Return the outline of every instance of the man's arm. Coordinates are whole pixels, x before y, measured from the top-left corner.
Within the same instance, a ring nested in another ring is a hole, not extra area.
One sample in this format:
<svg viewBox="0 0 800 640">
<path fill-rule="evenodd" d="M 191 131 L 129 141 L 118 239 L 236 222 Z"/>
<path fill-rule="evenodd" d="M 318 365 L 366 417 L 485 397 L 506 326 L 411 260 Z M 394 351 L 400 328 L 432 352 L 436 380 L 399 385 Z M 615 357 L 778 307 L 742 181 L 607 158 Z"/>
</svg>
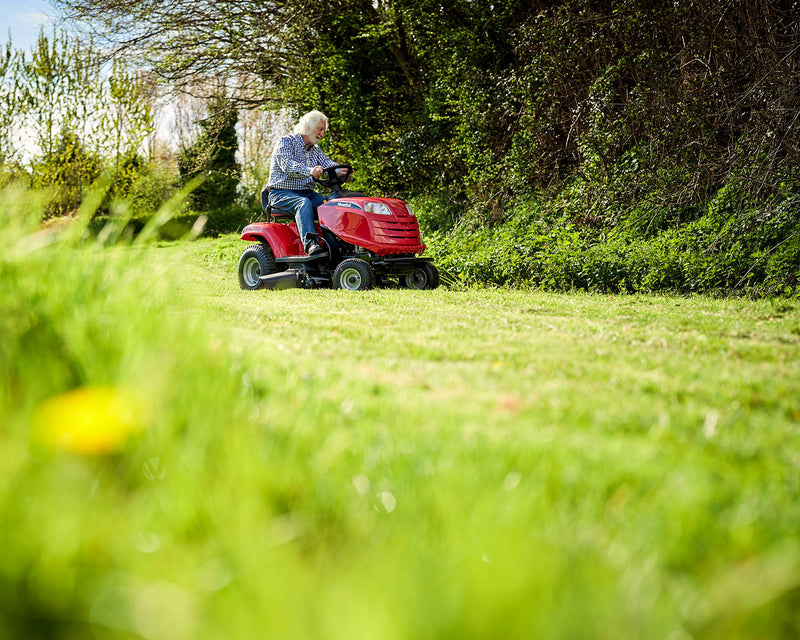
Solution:
<svg viewBox="0 0 800 640">
<path fill-rule="evenodd" d="M 322 166 L 323 170 L 336 165 L 339 164 L 330 159 L 319 147 L 320 146 L 315 146 L 313 150 L 315 152 L 311 155 L 315 161 L 316 165 Z"/>
</svg>

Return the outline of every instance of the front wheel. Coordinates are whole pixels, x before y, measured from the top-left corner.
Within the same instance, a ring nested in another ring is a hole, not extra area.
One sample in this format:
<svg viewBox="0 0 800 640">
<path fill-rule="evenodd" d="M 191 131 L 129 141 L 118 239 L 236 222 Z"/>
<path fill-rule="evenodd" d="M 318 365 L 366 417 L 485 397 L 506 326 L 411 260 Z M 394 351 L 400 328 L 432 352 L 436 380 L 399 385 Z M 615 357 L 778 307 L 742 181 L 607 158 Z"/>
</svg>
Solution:
<svg viewBox="0 0 800 640">
<path fill-rule="evenodd" d="M 336 268 L 333 275 L 333 286 L 337 289 L 343 289 L 355 291 L 367 290 L 373 288 L 375 281 L 375 273 L 372 267 L 366 262 L 360 259 L 354 258 L 343 260 Z"/>
<path fill-rule="evenodd" d="M 268 246 L 261 244 L 254 244 L 246 248 L 242 254 L 239 261 L 238 268 L 239 280 L 241 288 L 245 290 L 256 290 L 262 288 L 263 284 L 259 277 L 277 272 L 276 264 L 272 253 Z"/>
<path fill-rule="evenodd" d="M 410 289 L 427 290 L 438 288 L 440 281 L 438 271 L 434 265 L 430 263 L 422 263 L 416 268 L 412 274 L 404 276 L 405 286 Z"/>
</svg>

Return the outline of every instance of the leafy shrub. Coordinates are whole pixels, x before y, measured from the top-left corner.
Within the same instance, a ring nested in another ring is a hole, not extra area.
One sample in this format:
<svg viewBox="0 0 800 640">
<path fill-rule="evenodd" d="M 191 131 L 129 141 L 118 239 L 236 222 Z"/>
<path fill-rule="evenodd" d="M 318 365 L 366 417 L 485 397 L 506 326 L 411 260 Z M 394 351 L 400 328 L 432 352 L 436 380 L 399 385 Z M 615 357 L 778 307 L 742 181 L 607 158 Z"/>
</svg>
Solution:
<svg viewBox="0 0 800 640">
<path fill-rule="evenodd" d="M 212 210 L 207 213 L 208 219 L 205 226 L 204 235 L 216 235 L 239 231 L 250 222 L 253 215 L 252 209 L 248 209 L 238 205 L 233 204 L 226 207 L 217 208 Z"/>
<path fill-rule="evenodd" d="M 529 212 L 519 210 L 502 224 L 490 225 L 464 220 L 450 232 L 434 231 L 425 236 L 431 254 L 452 282 L 490 285 L 535 286 L 562 291 L 577 289 L 607 293 L 632 292 L 712 293 L 797 296 L 800 273 L 800 220 L 796 196 L 791 194 L 768 207 L 758 206 L 724 188 L 712 199 L 705 214 L 693 221 L 643 233 L 638 223 L 609 230 L 569 222 L 576 210 L 566 206 L 559 215 L 551 202 L 529 203 Z M 637 209 L 628 214 L 638 220 L 642 211 Z"/>
<path fill-rule="evenodd" d="M 155 212 L 176 193 L 175 178 L 174 172 L 163 166 L 153 163 L 145 164 L 132 178 L 130 186 L 125 196 L 134 216 L 142 216 Z"/>
<path fill-rule="evenodd" d="M 74 212 L 81 203 L 84 188 L 94 182 L 101 173 L 102 163 L 100 157 L 86 149 L 80 139 L 71 131 L 64 131 L 55 150 L 33 165 L 33 186 L 50 190 L 55 194 L 48 206 L 46 212 L 47 217 L 61 216 Z"/>
</svg>

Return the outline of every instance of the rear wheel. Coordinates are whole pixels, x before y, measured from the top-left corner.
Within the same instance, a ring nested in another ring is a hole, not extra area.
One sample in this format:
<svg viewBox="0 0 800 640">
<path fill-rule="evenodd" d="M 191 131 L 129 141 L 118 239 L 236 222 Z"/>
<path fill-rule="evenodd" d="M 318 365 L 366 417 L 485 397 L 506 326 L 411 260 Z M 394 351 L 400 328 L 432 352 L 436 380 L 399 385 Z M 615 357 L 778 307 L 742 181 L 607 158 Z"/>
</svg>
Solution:
<svg viewBox="0 0 800 640">
<path fill-rule="evenodd" d="M 417 267 L 413 273 L 404 277 L 405 286 L 410 289 L 427 290 L 438 288 L 440 281 L 438 271 L 434 265 L 430 263 L 422 263 Z"/>
<path fill-rule="evenodd" d="M 254 244 L 245 249 L 240 258 L 238 268 L 240 287 L 246 290 L 256 290 L 262 288 L 261 276 L 268 275 L 276 272 L 276 264 L 272 253 L 268 246 L 264 244 Z"/>
<path fill-rule="evenodd" d="M 366 262 L 360 259 L 354 258 L 343 260 L 336 268 L 333 275 L 333 286 L 337 289 L 344 289 L 356 291 L 371 289 L 375 283 L 375 273 L 372 267 Z"/>
</svg>

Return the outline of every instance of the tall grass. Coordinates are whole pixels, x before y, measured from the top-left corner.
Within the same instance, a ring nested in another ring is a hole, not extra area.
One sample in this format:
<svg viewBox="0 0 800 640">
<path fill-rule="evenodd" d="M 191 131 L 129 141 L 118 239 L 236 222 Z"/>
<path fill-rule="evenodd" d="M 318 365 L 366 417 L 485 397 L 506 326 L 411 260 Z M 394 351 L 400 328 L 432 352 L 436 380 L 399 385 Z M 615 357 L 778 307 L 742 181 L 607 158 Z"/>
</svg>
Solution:
<svg viewBox="0 0 800 640">
<path fill-rule="evenodd" d="M 104 245 L 71 228 L 40 232 L 34 195 L 4 192 L 0 216 L 1 415 L 0 450 L 0 636 L 17 638 L 586 638 L 795 637 L 800 631 L 800 455 L 798 451 L 800 332 L 797 310 L 788 304 L 695 298 L 613 297 L 474 290 L 342 292 L 338 291 L 242 292 L 234 276 L 239 240 Z"/>
</svg>

